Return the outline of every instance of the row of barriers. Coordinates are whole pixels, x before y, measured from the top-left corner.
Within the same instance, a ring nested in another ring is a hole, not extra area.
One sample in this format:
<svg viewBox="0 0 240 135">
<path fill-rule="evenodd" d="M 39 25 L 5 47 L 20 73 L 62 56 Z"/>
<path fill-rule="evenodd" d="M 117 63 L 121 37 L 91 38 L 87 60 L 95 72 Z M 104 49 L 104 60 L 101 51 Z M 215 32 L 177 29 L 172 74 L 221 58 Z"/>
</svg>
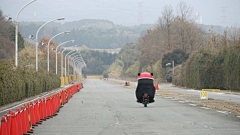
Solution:
<svg viewBox="0 0 240 135">
<path fill-rule="evenodd" d="M 75 93 L 80 91 L 83 87 L 82 83 L 80 83 L 76 85 L 73 85 L 67 88 L 48 97 L 33 101 L 29 103 L 25 103 L 25 105 L 20 108 L 17 108 L 16 112 L 9 110 L 9 114 L 5 114 L 2 118 L 1 120 L 0 135 L 27 135 L 33 133 L 33 129 L 48 119 L 55 117 L 63 106 L 63 105 L 67 103 L 68 101 Z"/>
</svg>

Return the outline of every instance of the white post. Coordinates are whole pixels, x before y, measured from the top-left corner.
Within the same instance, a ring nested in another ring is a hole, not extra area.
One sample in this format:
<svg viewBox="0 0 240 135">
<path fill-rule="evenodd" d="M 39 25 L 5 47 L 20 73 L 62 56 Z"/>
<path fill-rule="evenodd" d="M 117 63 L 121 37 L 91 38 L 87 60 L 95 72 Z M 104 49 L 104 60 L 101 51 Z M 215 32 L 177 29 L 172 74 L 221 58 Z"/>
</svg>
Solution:
<svg viewBox="0 0 240 135">
<path fill-rule="evenodd" d="M 28 3 L 20 9 L 17 15 L 16 19 L 16 23 L 15 38 L 15 65 L 17 68 L 18 64 L 18 17 L 20 13 L 25 7 L 34 2 L 38 0 L 34 0 Z"/>
<path fill-rule="evenodd" d="M 174 74 L 174 59 L 172 63 L 173 63 L 172 66 L 173 64 L 173 74 Z"/>
</svg>

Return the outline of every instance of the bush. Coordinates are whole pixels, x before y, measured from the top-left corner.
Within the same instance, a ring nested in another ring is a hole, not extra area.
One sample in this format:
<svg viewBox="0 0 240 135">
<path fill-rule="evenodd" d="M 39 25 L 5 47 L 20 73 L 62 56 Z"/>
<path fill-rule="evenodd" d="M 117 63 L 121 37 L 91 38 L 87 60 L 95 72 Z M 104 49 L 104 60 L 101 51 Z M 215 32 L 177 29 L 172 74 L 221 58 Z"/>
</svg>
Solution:
<svg viewBox="0 0 240 135">
<path fill-rule="evenodd" d="M 59 76 L 53 73 L 49 73 L 49 75 L 47 71 L 40 69 L 36 74 L 36 70 L 29 70 L 18 67 L 16 70 L 14 69 L 9 65 L 1 61 L 0 62 L 0 105 L 3 105 L 21 100 L 41 93 L 47 91 L 54 89 L 60 86 L 60 81 Z"/>
<path fill-rule="evenodd" d="M 103 73 L 103 77 L 106 78 L 110 77 L 109 76 L 107 71 L 104 71 Z"/>
<path fill-rule="evenodd" d="M 213 89 L 218 88 L 216 89 L 240 90 L 240 45 L 235 45 L 237 46 L 231 46 L 225 47 L 221 49 L 217 52 L 212 50 L 200 50 L 197 52 L 193 52 L 185 64 L 182 65 L 179 74 L 173 77 L 176 77 L 173 82 L 176 85 L 192 88 L 196 88 L 201 89 L 205 88 L 208 89 Z"/>
</svg>

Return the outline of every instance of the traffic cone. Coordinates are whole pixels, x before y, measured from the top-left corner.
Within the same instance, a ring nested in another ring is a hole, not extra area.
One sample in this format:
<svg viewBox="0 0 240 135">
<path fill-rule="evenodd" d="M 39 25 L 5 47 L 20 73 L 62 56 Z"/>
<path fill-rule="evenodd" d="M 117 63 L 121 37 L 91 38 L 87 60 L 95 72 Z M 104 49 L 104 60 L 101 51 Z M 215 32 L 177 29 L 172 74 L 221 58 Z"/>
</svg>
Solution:
<svg viewBox="0 0 240 135">
<path fill-rule="evenodd" d="M 16 121 L 18 128 L 17 127 L 18 133 L 20 135 L 22 135 L 23 134 L 22 129 L 22 125 L 21 121 L 22 123 L 21 115 L 22 115 L 19 108 L 17 108 L 16 113 Z"/>
<path fill-rule="evenodd" d="M 9 110 L 9 114 L 7 118 L 8 120 L 7 125 L 9 132 L 10 135 L 11 121 L 12 123 L 12 117 L 10 117 L 12 114 L 12 110 Z"/>
<path fill-rule="evenodd" d="M 44 119 L 47 119 L 45 120 L 50 119 L 47 117 L 48 111 L 46 104 L 46 100 L 47 99 L 43 98 L 43 111 Z"/>
<path fill-rule="evenodd" d="M 39 106 L 40 120 L 45 121 L 47 120 L 45 119 L 44 116 L 43 104 L 44 104 L 42 100 L 43 99 L 38 100 L 40 101 Z"/>
<path fill-rule="evenodd" d="M 156 90 L 159 90 L 158 83 L 156 83 L 155 86 Z"/>
<path fill-rule="evenodd" d="M 34 107 L 35 119 L 36 124 L 42 124 L 42 121 L 40 119 L 39 109 L 39 105 L 38 100 L 35 100 L 34 104 L 35 103 Z"/>
<path fill-rule="evenodd" d="M 33 133 L 32 125 L 31 120 L 29 107 L 29 103 L 26 103 L 25 106 L 25 111 L 24 115 L 25 113 L 24 117 L 26 118 L 24 118 L 25 120 L 27 133 Z"/>
<path fill-rule="evenodd" d="M 52 118 L 51 113 L 51 108 L 50 97 L 47 97 L 46 105 L 47 109 L 47 116 L 48 118 Z"/>
<path fill-rule="evenodd" d="M 5 116 L 3 116 L 1 120 L 0 134 L 1 135 L 9 135 L 7 125 L 7 120 Z"/>
<path fill-rule="evenodd" d="M 9 130 L 10 132 L 9 126 L 8 122 L 9 124 L 9 119 L 8 114 L 5 114 L 4 116 L 6 119 L 6 125 L 7 135 L 10 135 L 10 133 Z"/>
<path fill-rule="evenodd" d="M 9 117 L 12 117 L 11 121 L 10 134 L 11 135 L 18 135 L 18 127 L 16 119 L 16 115 L 14 111 L 12 111 L 12 115 Z"/>
<path fill-rule="evenodd" d="M 26 120 L 25 115 L 25 111 L 23 105 L 21 108 L 22 113 L 21 111 L 22 116 L 21 114 L 21 116 L 22 120 L 21 118 L 22 131 L 23 135 L 30 135 L 28 134 L 27 133 Z"/>
<path fill-rule="evenodd" d="M 61 96 L 62 94 L 61 98 L 62 96 L 62 104 L 63 102 L 62 107 L 66 102 L 65 90 L 62 90 L 61 94 L 62 92 Z"/>
<path fill-rule="evenodd" d="M 56 101 L 57 97 L 56 99 L 56 95 L 55 93 L 52 97 L 51 103 L 52 107 L 52 111 L 51 109 L 52 113 L 52 116 L 56 116 L 57 115 L 56 112 L 56 105 L 57 105 Z"/>
<path fill-rule="evenodd" d="M 32 127 L 33 128 L 39 125 L 36 124 L 35 117 L 34 106 L 32 101 L 31 100 L 29 107 L 30 116 Z"/>
</svg>

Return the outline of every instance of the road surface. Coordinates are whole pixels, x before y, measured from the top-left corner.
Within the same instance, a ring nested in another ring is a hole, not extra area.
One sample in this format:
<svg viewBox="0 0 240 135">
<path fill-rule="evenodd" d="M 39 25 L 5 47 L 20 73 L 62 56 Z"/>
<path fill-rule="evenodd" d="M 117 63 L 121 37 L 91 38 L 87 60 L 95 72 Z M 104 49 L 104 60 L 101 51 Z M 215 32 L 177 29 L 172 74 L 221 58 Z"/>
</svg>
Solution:
<svg viewBox="0 0 240 135">
<path fill-rule="evenodd" d="M 98 79 L 87 79 L 83 82 L 84 87 L 81 91 L 75 94 L 63 108 L 62 108 L 57 116 L 44 122 L 39 126 L 34 129 L 34 134 L 37 135 L 94 135 L 158 135 L 170 135 L 174 134 L 183 135 L 201 134 L 216 135 L 225 135 L 227 134 L 236 135 L 240 134 L 239 126 L 240 128 L 240 119 L 231 113 L 221 113 L 217 110 L 211 109 L 207 109 L 201 106 L 175 100 L 156 95 L 155 99 L 155 103 L 149 104 L 147 108 L 143 107 L 143 105 L 136 102 L 135 93 L 134 89 L 115 84 L 110 83 L 106 81 Z"/>
</svg>

